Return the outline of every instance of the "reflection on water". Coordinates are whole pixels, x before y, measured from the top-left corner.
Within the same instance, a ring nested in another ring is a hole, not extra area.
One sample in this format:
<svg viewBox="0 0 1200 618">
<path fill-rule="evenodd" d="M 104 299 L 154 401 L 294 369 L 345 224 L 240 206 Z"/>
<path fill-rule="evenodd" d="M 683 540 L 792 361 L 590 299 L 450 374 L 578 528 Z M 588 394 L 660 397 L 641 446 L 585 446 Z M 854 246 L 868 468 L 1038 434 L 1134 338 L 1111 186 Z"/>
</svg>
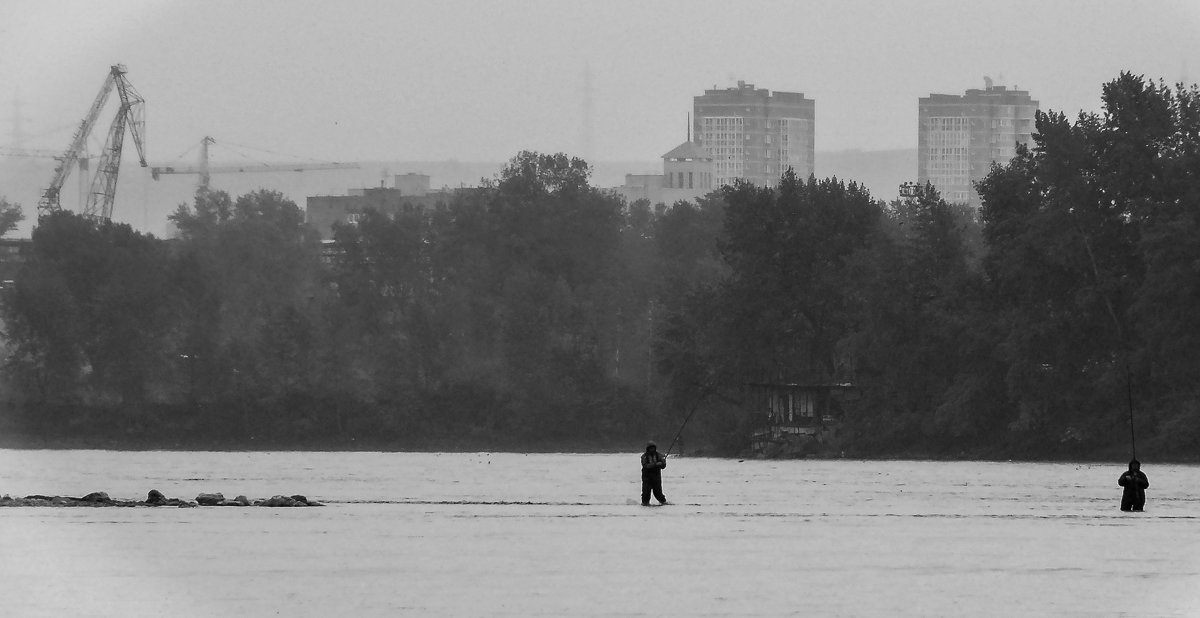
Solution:
<svg viewBox="0 0 1200 618">
<path fill-rule="evenodd" d="M 516 454 L 107 452 L 0 451 L 0 493 L 81 495 L 104 490 L 115 498 L 142 498 L 151 489 L 186 499 L 205 491 L 256 498 L 299 493 L 329 505 L 318 509 L 207 508 L 195 509 L 7 509 L 0 511 L 0 549 L 23 560 L 0 560 L 0 581 L 23 594 L 5 596 L 5 606 L 21 615 L 52 616 L 75 611 L 81 597 L 98 608 L 92 615 L 155 615 L 164 604 L 176 615 L 376 615 L 444 613 L 450 615 L 771 615 L 791 614 L 846 615 L 1193 615 L 1200 607 L 1200 537 L 1194 467 L 1145 465 L 1151 484 L 1146 514 L 1121 514 L 1116 480 L 1125 465 L 964 462 L 759 461 L 673 458 L 664 473 L 667 508 L 638 506 L 638 452 L 618 455 Z"/>
</svg>

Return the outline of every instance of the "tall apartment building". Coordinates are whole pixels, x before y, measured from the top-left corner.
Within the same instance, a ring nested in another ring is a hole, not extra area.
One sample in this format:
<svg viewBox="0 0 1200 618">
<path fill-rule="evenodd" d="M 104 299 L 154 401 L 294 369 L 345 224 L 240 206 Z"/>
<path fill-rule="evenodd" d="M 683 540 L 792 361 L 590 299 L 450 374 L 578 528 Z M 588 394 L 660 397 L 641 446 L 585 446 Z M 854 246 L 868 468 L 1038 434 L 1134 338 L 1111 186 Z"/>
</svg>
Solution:
<svg viewBox="0 0 1200 618">
<path fill-rule="evenodd" d="M 712 158 L 716 186 L 729 184 L 740 177 L 760 186 L 775 186 L 783 173 L 791 167 L 800 178 L 806 178 L 814 173 L 814 155 L 815 101 L 807 98 L 801 93 L 772 91 L 739 81 L 736 87 L 706 90 L 704 95 L 694 97 L 693 127 L 696 143 Z"/>
<path fill-rule="evenodd" d="M 985 78 L 985 90 L 969 89 L 962 95 L 935 94 L 919 99 L 918 156 L 918 182 L 933 184 L 947 202 L 964 203 L 976 208 L 981 204 L 973 184 L 986 176 L 993 161 L 1003 165 L 1015 156 L 1016 144 L 1031 145 L 1038 102 L 1031 99 L 1027 91 L 1010 90 L 1003 86 L 993 86 L 990 79 Z"/>
</svg>

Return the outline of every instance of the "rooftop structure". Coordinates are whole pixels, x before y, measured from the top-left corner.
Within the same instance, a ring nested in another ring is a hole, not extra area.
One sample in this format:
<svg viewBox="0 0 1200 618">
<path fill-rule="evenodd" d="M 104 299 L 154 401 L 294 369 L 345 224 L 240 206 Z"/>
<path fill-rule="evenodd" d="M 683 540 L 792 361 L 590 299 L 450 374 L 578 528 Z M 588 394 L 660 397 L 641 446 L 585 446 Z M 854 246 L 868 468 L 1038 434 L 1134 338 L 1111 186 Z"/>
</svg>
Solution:
<svg viewBox="0 0 1200 618">
<path fill-rule="evenodd" d="M 443 207 L 452 199 L 454 192 L 449 190 L 431 191 L 429 175 L 408 173 L 394 176 L 394 187 L 376 187 L 349 190 L 346 195 L 328 196 L 309 196 L 306 201 L 306 222 L 312 227 L 319 231 L 323 240 L 331 239 L 334 223 L 356 223 L 368 208 L 392 217 L 405 213 L 421 212 L 429 209 Z"/>
</svg>

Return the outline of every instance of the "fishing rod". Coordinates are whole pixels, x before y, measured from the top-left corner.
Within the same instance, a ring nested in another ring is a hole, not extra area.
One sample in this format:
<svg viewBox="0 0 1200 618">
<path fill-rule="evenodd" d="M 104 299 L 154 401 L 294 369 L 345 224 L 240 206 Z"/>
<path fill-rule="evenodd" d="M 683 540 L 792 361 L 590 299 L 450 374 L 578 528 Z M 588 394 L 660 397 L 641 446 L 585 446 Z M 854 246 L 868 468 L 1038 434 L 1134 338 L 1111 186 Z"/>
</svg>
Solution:
<svg viewBox="0 0 1200 618">
<path fill-rule="evenodd" d="M 1136 451 L 1135 429 L 1133 411 L 1132 378 L 1128 357 L 1128 350 L 1126 352 L 1125 364 L 1128 408 L 1130 425 L 1131 451 L 1131 459 L 1137 460 Z"/>
<path fill-rule="evenodd" d="M 698 397 L 693 405 L 691 410 L 684 420 L 671 443 L 670 444 L 664 456 L 669 455 L 671 451 L 681 436 L 683 431 L 687 424 L 698 409 L 699 404 L 704 400 L 707 395 L 707 391 Z"/>
<path fill-rule="evenodd" d="M 1132 392 L 1132 373 L 1130 365 L 1130 356 L 1132 352 L 1132 347 L 1118 317 L 1111 298 L 1106 294 L 1101 294 L 1104 305 L 1113 323 L 1121 349 L 1121 355 L 1123 359 L 1126 376 L 1127 403 L 1130 427 L 1131 449 L 1131 459 L 1136 459 L 1136 447 L 1133 397 Z M 1085 250 L 1090 262 L 1095 283 L 1099 286 L 1102 282 L 1099 266 L 1091 245 L 1090 238 L 1082 228 L 1075 214 L 1074 208 L 1067 208 L 1073 225 L 1082 238 Z"/>
</svg>

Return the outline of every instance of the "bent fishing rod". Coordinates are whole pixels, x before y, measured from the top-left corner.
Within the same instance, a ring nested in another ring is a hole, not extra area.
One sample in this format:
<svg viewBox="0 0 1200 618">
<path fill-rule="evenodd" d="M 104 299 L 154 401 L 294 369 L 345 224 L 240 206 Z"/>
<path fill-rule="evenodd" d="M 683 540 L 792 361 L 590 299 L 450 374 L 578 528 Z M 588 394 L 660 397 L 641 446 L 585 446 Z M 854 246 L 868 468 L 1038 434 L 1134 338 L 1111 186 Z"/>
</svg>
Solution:
<svg viewBox="0 0 1200 618">
<path fill-rule="evenodd" d="M 1119 344 L 1125 371 L 1127 402 L 1130 428 L 1131 450 L 1131 458 L 1136 460 L 1136 448 L 1134 410 L 1132 387 L 1132 372 L 1130 364 L 1130 356 L 1132 352 L 1132 347 L 1127 338 L 1112 301 L 1108 294 L 1101 294 L 1104 305 L 1113 323 Z M 1102 283 L 1102 278 L 1097 260 L 1092 248 L 1090 238 L 1083 229 L 1075 215 L 1074 208 L 1069 208 L 1068 212 L 1073 225 L 1082 239 L 1086 253 L 1089 259 L 1095 284 L 1099 287 Z"/>
<path fill-rule="evenodd" d="M 704 401 L 714 388 L 709 387 L 704 389 L 693 404 L 691 410 L 685 418 L 678 431 L 677 431 L 664 456 L 669 455 L 671 451 L 681 436 L 683 431 L 687 424 L 698 409 L 700 403 Z"/>
</svg>

